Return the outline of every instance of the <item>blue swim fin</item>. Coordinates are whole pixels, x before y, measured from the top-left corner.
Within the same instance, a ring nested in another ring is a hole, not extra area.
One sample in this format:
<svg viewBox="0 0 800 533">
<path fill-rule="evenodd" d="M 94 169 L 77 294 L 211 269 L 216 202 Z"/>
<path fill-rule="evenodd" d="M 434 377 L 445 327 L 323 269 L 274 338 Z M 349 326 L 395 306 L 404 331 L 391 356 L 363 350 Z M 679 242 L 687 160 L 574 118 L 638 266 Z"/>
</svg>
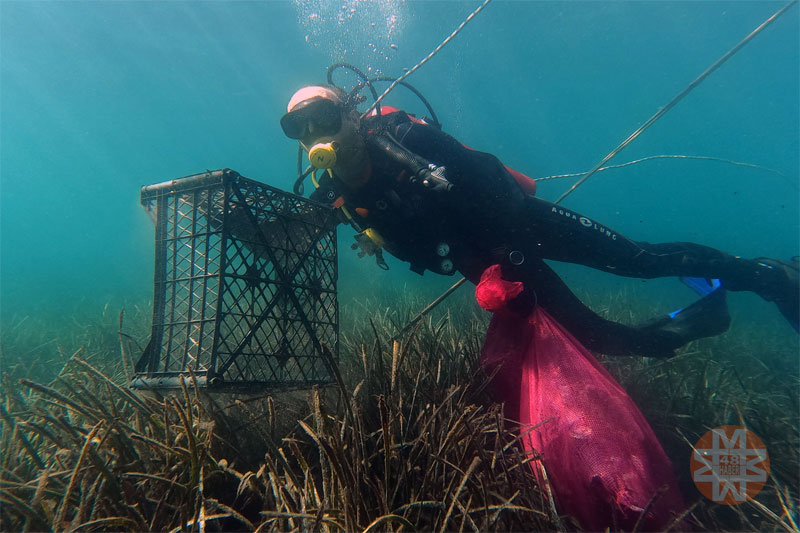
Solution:
<svg viewBox="0 0 800 533">
<path fill-rule="evenodd" d="M 711 279 L 699 277 L 680 277 L 680 281 L 699 295 L 702 299 L 717 291 L 725 291 L 719 279 Z M 682 308 L 669 313 L 669 317 L 673 318 L 685 310 L 687 308 Z"/>
<path fill-rule="evenodd" d="M 671 335 L 667 357 L 674 355 L 674 349 L 696 339 L 718 335 L 727 331 L 730 325 L 730 316 L 728 312 L 726 299 L 727 293 L 718 279 L 692 278 L 681 278 L 682 282 L 699 294 L 700 298 L 691 304 L 659 318 L 654 319 L 640 327 L 646 331 L 651 330 L 654 337 L 661 338 Z M 662 356 L 660 353 L 654 356 Z"/>
<path fill-rule="evenodd" d="M 687 306 L 661 317 L 653 319 L 640 327 L 645 331 L 651 331 L 655 338 L 672 338 L 668 341 L 663 341 L 669 346 L 667 357 L 674 356 L 674 349 L 696 339 L 718 335 L 727 331 L 730 325 L 730 316 L 728 312 L 726 299 L 727 293 L 718 279 L 692 278 L 681 278 L 681 281 L 700 295 L 699 299 Z M 663 356 L 661 353 L 654 356 Z"/>
</svg>

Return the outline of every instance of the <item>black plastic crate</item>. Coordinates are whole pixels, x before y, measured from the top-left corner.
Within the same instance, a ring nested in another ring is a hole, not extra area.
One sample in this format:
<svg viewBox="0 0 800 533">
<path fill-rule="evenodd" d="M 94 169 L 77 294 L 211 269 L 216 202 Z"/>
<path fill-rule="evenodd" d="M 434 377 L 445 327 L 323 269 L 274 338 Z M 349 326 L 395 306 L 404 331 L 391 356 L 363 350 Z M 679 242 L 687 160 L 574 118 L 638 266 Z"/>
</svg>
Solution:
<svg viewBox="0 0 800 533">
<path fill-rule="evenodd" d="M 193 375 L 200 387 L 243 391 L 331 383 L 332 375 L 326 357 L 338 358 L 338 331 L 336 217 L 333 209 L 243 177 L 230 169 L 221 169 L 141 188 L 141 204 L 155 217 L 155 281 L 152 338 L 136 366 L 133 388 L 171 388 L 180 386 L 180 376 Z"/>
</svg>

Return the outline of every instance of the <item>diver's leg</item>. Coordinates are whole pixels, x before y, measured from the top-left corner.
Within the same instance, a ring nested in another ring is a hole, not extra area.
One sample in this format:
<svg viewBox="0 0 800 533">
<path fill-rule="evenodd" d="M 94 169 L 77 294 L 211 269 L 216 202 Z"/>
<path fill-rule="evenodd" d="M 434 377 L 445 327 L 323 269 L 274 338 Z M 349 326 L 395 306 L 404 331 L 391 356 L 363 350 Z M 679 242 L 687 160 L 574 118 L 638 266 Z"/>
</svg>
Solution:
<svg viewBox="0 0 800 533">
<path fill-rule="evenodd" d="M 678 242 L 654 244 L 634 241 L 603 225 L 578 213 L 536 198 L 528 198 L 525 208 L 525 222 L 514 230 L 515 239 L 522 247 L 537 251 L 537 255 L 549 259 L 579 264 L 623 276 L 645 278 L 680 276 L 719 278 L 727 289 L 735 291 L 754 291 L 768 301 L 774 301 L 786 318 L 797 330 L 800 293 L 798 286 L 797 264 L 767 259 L 747 259 L 731 255 L 707 246 L 686 242 Z"/>
<path fill-rule="evenodd" d="M 673 328 L 665 328 L 663 322 L 652 323 L 644 327 L 629 326 L 607 320 L 598 315 L 580 301 L 554 271 L 541 260 L 534 257 L 527 257 L 522 265 L 514 266 L 507 263 L 502 265 L 504 279 L 523 282 L 527 289 L 515 303 L 517 312 L 526 313 L 532 309 L 534 305 L 540 305 L 589 349 L 609 355 L 639 355 L 659 357 L 666 357 L 674 355 L 674 350 L 694 339 L 720 333 L 719 329 L 712 331 L 707 328 L 694 329 L 689 335 L 687 330 L 677 330 Z M 722 332 L 727 328 L 727 321 L 722 326 Z"/>
<path fill-rule="evenodd" d="M 575 212 L 536 198 L 530 198 L 526 205 L 525 224 L 516 234 L 523 237 L 526 247 L 532 242 L 540 256 L 546 259 L 580 264 L 619 275 L 640 278 L 653 278 L 667 276 L 683 276 L 717 278 L 724 279 L 731 284 L 730 290 L 752 290 L 753 282 L 748 283 L 747 277 L 757 277 L 758 266 L 755 261 L 738 258 L 709 247 L 693 243 L 679 242 L 655 244 L 631 240 L 598 222 Z"/>
</svg>

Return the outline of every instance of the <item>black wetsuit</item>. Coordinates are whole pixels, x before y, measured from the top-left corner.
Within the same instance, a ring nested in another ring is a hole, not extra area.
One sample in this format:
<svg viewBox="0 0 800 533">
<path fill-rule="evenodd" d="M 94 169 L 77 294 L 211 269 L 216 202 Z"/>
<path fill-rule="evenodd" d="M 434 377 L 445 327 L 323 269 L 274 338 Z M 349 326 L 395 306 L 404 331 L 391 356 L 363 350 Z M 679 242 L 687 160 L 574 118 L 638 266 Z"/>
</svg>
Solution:
<svg viewBox="0 0 800 533">
<path fill-rule="evenodd" d="M 590 349 L 609 354 L 667 355 L 688 341 L 672 332 L 629 326 L 605 320 L 583 304 L 543 259 L 580 264 L 619 275 L 640 278 L 679 276 L 720 278 L 730 290 L 759 290 L 771 284 L 771 271 L 755 261 L 736 257 L 705 246 L 683 242 L 656 244 L 633 241 L 590 218 L 526 194 L 496 156 L 466 148 L 454 138 L 432 126 L 411 121 L 405 113 L 398 112 L 366 120 L 365 133 L 373 136 L 385 131 L 409 151 L 445 169 L 445 177 L 453 185 L 452 190 L 438 192 L 410 182 L 408 169 L 371 142 L 367 144 L 372 168 L 370 182 L 359 190 L 349 190 L 336 180 L 325 179 L 311 198 L 326 202 L 341 195 L 361 226 L 375 228 L 386 241 L 385 249 L 400 259 L 411 263 L 411 269 L 421 274 L 426 269 L 446 275 L 458 271 L 475 284 L 486 267 L 501 263 L 505 279 L 523 281 L 528 292 L 517 304 L 522 308 L 538 303 Z M 515 267 L 508 259 L 510 251 L 522 252 L 523 263 Z"/>
</svg>

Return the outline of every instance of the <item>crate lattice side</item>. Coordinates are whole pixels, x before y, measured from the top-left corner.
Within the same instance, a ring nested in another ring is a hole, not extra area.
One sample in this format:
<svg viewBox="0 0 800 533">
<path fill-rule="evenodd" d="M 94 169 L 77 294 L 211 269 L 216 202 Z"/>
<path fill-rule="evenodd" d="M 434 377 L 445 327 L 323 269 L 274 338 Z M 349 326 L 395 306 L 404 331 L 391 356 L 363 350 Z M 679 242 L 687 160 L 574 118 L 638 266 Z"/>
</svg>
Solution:
<svg viewBox="0 0 800 533">
<path fill-rule="evenodd" d="M 336 356 L 338 352 L 338 305 L 336 295 L 337 270 L 335 218 L 331 210 L 302 198 L 247 179 L 228 169 L 176 180 L 162 190 L 142 192 L 142 204 L 156 207 L 156 265 L 153 330 L 150 345 L 137 366 L 137 378 L 147 386 L 175 386 L 178 377 L 190 371 L 211 383 L 234 387 L 289 387 L 331 382 L 332 377 L 320 350 L 323 344 Z"/>
</svg>

